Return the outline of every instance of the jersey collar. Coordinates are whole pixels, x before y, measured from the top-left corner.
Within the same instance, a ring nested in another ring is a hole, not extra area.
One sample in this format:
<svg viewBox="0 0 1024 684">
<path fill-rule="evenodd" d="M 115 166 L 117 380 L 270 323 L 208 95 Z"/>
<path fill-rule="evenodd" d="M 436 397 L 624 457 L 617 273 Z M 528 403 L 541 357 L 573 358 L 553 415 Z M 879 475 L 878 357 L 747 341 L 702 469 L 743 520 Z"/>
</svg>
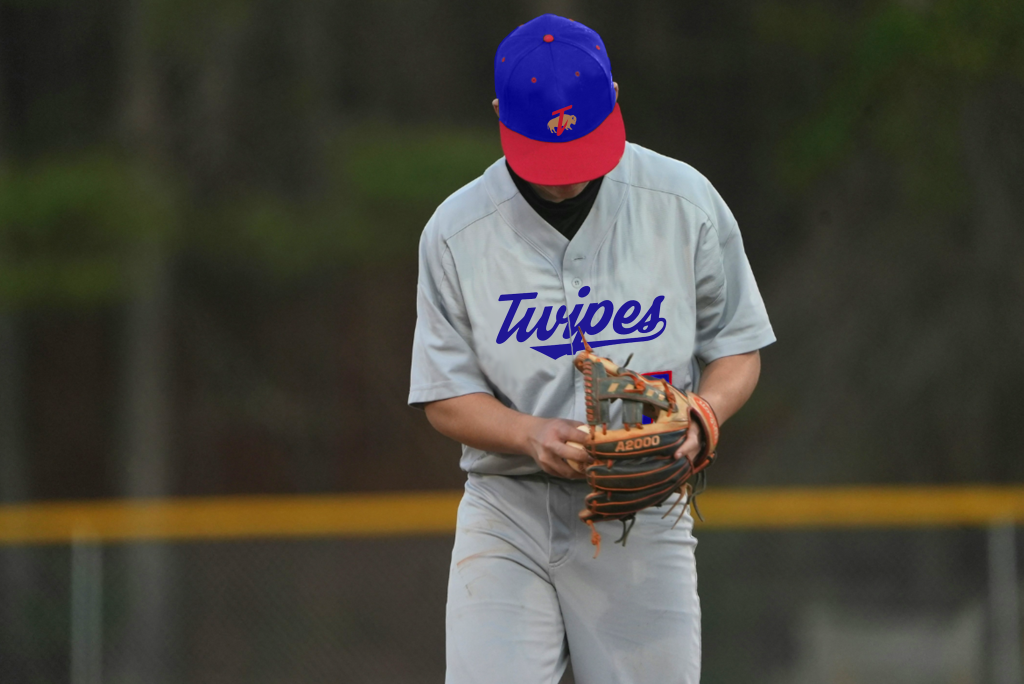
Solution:
<svg viewBox="0 0 1024 684">
<path fill-rule="evenodd" d="M 506 168 L 504 158 L 500 159 L 484 172 L 484 185 L 500 216 L 510 228 L 551 262 L 556 271 L 561 272 L 563 259 L 581 257 L 591 260 L 605 240 L 621 209 L 631 177 L 633 150 L 629 142 L 618 165 L 607 174 L 590 213 L 571 242 L 541 218 L 520 194 Z"/>
</svg>

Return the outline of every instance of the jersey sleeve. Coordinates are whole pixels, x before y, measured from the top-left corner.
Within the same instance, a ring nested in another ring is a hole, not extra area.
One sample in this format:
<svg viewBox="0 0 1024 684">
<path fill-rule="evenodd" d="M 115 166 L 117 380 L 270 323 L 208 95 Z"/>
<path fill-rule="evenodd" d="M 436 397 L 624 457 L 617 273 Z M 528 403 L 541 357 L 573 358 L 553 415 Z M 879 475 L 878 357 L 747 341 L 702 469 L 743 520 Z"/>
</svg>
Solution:
<svg viewBox="0 0 1024 684">
<path fill-rule="evenodd" d="M 721 357 L 752 352 L 773 343 L 775 338 L 764 304 L 744 250 L 742 240 L 736 220 L 722 198 L 709 183 L 710 203 L 707 222 L 701 227 L 695 261 L 697 304 L 697 322 L 695 356 L 706 364 Z"/>
<path fill-rule="evenodd" d="M 421 409 L 423 404 L 476 392 L 493 393 L 477 362 L 471 343 L 471 329 L 459 286 L 454 261 L 447 244 L 441 237 L 433 218 L 425 229 L 420 241 L 419 270 L 417 289 L 417 316 L 413 345 L 410 389 L 408 404 Z"/>
</svg>

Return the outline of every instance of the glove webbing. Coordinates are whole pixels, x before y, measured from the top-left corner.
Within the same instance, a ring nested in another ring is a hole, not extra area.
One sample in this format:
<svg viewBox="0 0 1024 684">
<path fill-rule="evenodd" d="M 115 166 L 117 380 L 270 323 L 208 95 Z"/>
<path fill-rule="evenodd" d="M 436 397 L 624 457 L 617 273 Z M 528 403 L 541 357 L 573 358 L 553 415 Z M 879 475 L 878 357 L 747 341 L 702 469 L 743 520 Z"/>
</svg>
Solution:
<svg viewBox="0 0 1024 684">
<path fill-rule="evenodd" d="M 680 491 L 680 495 L 662 517 L 663 519 L 672 513 L 676 506 L 686 497 L 686 502 L 672 526 L 673 530 L 685 513 L 685 505 L 691 505 L 700 522 L 705 522 L 697 504 L 697 497 L 706 490 L 707 482 L 707 476 L 706 471 L 702 469 L 695 476 L 696 484 L 695 488 L 688 482 L 684 484 Z M 613 543 L 620 543 L 625 547 L 628 536 L 634 525 L 636 513 L 619 519 L 623 526 L 622 535 Z M 591 528 L 591 542 L 596 548 L 593 558 L 597 558 L 600 552 L 601 534 L 597 531 L 593 520 L 589 519 L 584 522 Z"/>
</svg>

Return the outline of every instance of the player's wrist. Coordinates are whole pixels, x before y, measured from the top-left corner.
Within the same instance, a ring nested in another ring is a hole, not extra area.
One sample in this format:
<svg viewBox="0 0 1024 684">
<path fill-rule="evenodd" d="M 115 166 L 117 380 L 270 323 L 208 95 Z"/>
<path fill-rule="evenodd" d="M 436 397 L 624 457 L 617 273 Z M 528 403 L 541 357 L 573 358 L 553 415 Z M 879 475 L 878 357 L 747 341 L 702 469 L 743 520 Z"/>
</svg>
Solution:
<svg viewBox="0 0 1024 684">
<path fill-rule="evenodd" d="M 536 435 L 544 419 L 519 412 L 514 412 L 510 419 L 510 430 L 513 437 L 514 452 L 536 458 L 536 446 L 537 440 Z"/>
<path fill-rule="evenodd" d="M 711 406 L 712 410 L 716 412 L 717 416 L 717 407 L 721 400 L 720 395 L 712 388 L 702 387 L 691 393 L 702 399 Z"/>
</svg>

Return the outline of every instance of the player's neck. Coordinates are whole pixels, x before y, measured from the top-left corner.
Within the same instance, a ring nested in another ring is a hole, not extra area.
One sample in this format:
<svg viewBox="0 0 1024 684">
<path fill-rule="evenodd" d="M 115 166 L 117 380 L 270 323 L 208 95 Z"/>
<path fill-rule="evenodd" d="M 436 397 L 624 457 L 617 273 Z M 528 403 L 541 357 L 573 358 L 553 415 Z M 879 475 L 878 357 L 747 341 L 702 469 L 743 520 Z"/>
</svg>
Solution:
<svg viewBox="0 0 1024 684">
<path fill-rule="evenodd" d="M 590 181 L 567 185 L 558 185 L 552 186 L 530 183 L 531 187 L 535 190 L 540 197 L 545 200 L 558 203 L 578 196 L 588 185 Z"/>
</svg>

